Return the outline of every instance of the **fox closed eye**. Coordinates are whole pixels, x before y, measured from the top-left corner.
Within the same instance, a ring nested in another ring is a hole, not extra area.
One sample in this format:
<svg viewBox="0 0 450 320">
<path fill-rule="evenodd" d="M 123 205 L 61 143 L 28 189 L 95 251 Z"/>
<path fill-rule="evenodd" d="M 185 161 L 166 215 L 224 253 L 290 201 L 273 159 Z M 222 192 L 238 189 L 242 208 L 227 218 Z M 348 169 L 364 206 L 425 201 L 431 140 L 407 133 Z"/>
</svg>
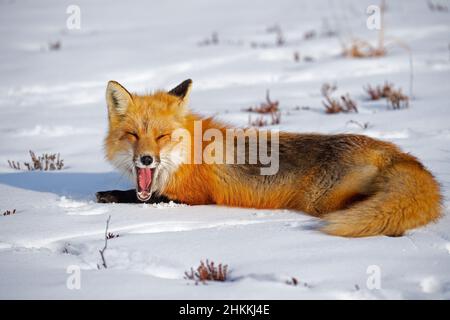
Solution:
<svg viewBox="0 0 450 320">
<path fill-rule="evenodd" d="M 164 133 L 166 134 L 162 134 L 157 137 L 157 139 L 158 141 L 164 138 L 169 136 L 171 134 L 169 133 Z"/>
<path fill-rule="evenodd" d="M 134 137 L 135 139 L 139 139 L 139 137 L 137 133 L 135 132 L 126 132 L 126 135 Z"/>
</svg>

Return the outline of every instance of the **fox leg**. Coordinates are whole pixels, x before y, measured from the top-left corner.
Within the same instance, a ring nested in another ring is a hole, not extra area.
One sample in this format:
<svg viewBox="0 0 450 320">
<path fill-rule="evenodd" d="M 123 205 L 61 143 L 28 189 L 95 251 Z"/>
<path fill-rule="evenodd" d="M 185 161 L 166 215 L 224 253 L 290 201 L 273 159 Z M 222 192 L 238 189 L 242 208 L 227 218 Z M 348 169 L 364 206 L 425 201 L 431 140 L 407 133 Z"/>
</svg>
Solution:
<svg viewBox="0 0 450 320">
<path fill-rule="evenodd" d="M 96 198 L 98 203 L 143 203 L 137 198 L 135 188 L 130 190 L 124 190 L 126 191 L 119 190 L 101 191 L 96 193 Z M 167 197 L 163 196 L 152 195 L 152 197 L 145 203 L 153 203 L 168 202 L 170 201 Z"/>
</svg>

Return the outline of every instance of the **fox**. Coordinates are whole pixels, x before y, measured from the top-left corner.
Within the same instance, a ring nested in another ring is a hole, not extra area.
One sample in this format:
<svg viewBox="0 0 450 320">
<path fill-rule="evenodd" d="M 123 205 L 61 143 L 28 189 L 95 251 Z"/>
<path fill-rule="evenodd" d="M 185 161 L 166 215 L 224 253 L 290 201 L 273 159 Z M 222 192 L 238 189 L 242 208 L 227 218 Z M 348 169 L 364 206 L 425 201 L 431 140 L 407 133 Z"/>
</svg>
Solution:
<svg viewBox="0 0 450 320">
<path fill-rule="evenodd" d="M 269 137 L 269 143 L 278 145 L 278 171 L 274 174 L 262 176 L 257 169 L 265 165 L 259 163 L 196 163 L 180 161 L 182 153 L 190 150 L 194 137 L 194 122 L 202 121 L 201 134 L 210 129 L 222 132 L 233 127 L 212 117 L 204 117 L 190 110 L 188 106 L 193 80 L 187 79 L 169 91 L 159 90 L 143 95 L 131 93 L 116 81 L 108 81 L 106 95 L 109 127 L 104 143 L 106 159 L 134 181 L 135 189 L 126 191 L 112 190 L 97 193 L 97 202 L 140 202 L 170 200 L 191 205 L 214 205 L 261 209 L 286 209 L 300 212 L 319 218 L 319 229 L 329 235 L 345 237 L 364 237 L 381 235 L 395 237 L 404 235 L 405 231 L 438 221 L 442 214 L 442 198 L 439 184 L 435 178 L 416 157 L 402 151 L 395 144 L 358 134 L 332 134 L 278 132 L 277 141 Z M 171 138 L 171 134 L 179 128 L 190 133 L 184 141 Z M 203 151 L 206 147 L 204 141 L 201 145 Z"/>
</svg>

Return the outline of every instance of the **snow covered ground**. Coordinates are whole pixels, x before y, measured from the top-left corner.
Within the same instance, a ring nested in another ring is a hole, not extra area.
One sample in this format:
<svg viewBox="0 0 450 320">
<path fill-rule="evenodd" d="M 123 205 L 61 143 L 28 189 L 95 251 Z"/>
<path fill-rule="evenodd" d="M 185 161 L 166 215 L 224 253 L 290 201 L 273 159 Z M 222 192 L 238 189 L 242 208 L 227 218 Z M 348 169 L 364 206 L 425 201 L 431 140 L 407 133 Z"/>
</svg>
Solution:
<svg viewBox="0 0 450 320">
<path fill-rule="evenodd" d="M 194 80 L 191 108 L 244 127 L 248 122 L 248 114 L 241 109 L 263 102 L 267 88 L 273 100 L 279 100 L 282 112 L 280 129 L 301 132 L 339 133 L 346 132 L 361 133 L 397 143 L 406 151 L 418 156 L 440 181 L 445 197 L 445 212 L 449 212 L 450 164 L 450 64 L 449 55 L 450 13 L 429 10 L 426 1 L 389 1 L 386 13 L 386 39 L 395 39 L 386 57 L 370 59 L 351 59 L 340 56 L 341 42 L 356 37 L 375 42 L 377 33 L 366 28 L 366 7 L 379 1 L 300 1 L 296 0 L 252 1 L 165 0 L 113 2 L 109 1 L 0 0 L 0 211 L 16 209 L 16 214 L 0 217 L 0 298 L 41 298 L 250 299 L 373 299 L 450 299 L 450 218 L 446 215 L 436 224 L 414 230 L 399 238 L 380 237 L 349 239 L 328 236 L 315 231 L 316 219 L 297 212 L 242 209 L 208 206 L 95 204 L 94 193 L 100 190 L 129 188 L 130 184 L 104 160 L 102 146 L 107 123 L 104 93 L 107 81 L 113 79 L 138 92 L 159 88 L 170 88 L 188 77 Z M 411 48 L 414 69 L 413 98 L 407 110 L 389 110 L 384 101 L 368 102 L 362 86 L 392 82 L 409 95 L 410 69 L 408 51 L 398 45 L 400 40 Z M 38 153 L 61 153 L 66 165 L 64 170 L 56 172 L 27 172 L 10 169 L 6 160 L 27 161 L 29 148 Z M 184 273 L 203 259 L 226 263 L 231 270 L 229 282 L 198 285 L 184 279 Z M 323 82 L 337 83 L 339 94 L 348 93 L 357 100 L 360 113 L 330 115 L 324 114 L 320 89 Z M 110 231 L 120 236 L 110 240 L 105 254 L 109 269 L 98 270 L 106 220 L 111 215 Z M 81 10 L 81 30 L 70 30 L 66 28 L 67 6 L 77 4 Z M 275 46 L 275 35 L 266 30 L 277 23 L 282 28 L 286 45 Z M 219 45 L 198 45 L 217 31 Z M 80 267 L 80 289 L 71 289 L 70 283 Z M 302 37 L 308 30 L 315 30 L 317 36 L 307 40 Z M 60 41 L 60 50 L 50 50 L 48 45 Z M 293 276 L 301 282 L 296 286 L 286 284 Z M 293 51 L 299 51 L 302 61 L 294 62 Z M 370 123 L 366 130 L 350 122 Z M 339 37 L 325 35 L 328 30 L 338 31 Z M 254 49 L 252 43 L 264 44 Z M 303 61 L 308 55 L 313 61 Z"/>
</svg>

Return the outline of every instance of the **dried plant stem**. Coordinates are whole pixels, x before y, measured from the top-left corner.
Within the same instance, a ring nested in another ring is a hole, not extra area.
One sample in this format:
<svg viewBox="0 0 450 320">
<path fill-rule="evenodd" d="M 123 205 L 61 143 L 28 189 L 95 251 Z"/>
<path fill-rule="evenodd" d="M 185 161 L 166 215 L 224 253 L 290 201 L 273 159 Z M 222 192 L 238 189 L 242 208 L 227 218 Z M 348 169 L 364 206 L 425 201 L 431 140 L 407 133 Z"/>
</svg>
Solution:
<svg viewBox="0 0 450 320">
<path fill-rule="evenodd" d="M 270 117 L 270 125 L 280 124 L 281 120 L 281 113 L 279 107 L 279 101 L 272 101 L 270 98 L 270 93 L 267 89 L 265 101 L 258 106 L 253 106 L 246 109 L 244 111 L 261 114 L 256 120 L 252 120 L 250 114 L 248 119 L 249 126 L 256 127 L 261 127 L 269 125 L 269 122 L 265 119 L 263 115 L 268 114 Z"/>
<path fill-rule="evenodd" d="M 409 64 L 410 71 L 409 78 L 409 96 L 412 100 L 413 96 L 413 82 L 414 78 L 413 67 L 413 58 L 412 51 L 411 47 L 401 40 L 396 38 L 390 38 L 391 43 L 389 43 L 385 46 L 396 44 L 407 51 L 408 52 Z"/>
<path fill-rule="evenodd" d="M 414 81 L 413 72 L 413 62 L 412 51 L 408 46 L 409 58 L 410 73 L 409 84 L 409 96 L 411 100 L 413 97 L 413 79 Z"/>
<path fill-rule="evenodd" d="M 107 266 L 106 260 L 104 254 L 107 248 L 109 236 L 108 238 L 108 230 L 111 217 L 112 216 L 109 216 L 106 222 L 105 235 L 105 241 L 103 249 L 99 250 L 100 255 L 102 260 L 102 265 L 106 270 Z"/>
<path fill-rule="evenodd" d="M 356 125 L 360 127 L 362 129 L 368 129 L 370 125 L 370 123 L 368 122 L 361 123 L 355 120 L 350 120 L 346 123 L 348 124 L 351 123 Z"/>
<path fill-rule="evenodd" d="M 24 162 L 23 165 L 28 171 L 40 170 L 41 171 L 48 171 L 61 170 L 64 166 L 64 161 L 60 158 L 60 154 L 49 154 L 45 153 L 40 156 L 36 156 L 36 155 L 33 151 L 29 150 L 31 161 L 29 162 Z M 7 160 L 10 167 L 17 170 L 21 170 L 20 162 L 13 161 Z"/>
<path fill-rule="evenodd" d="M 382 0 L 380 6 L 380 29 L 378 33 L 378 48 L 379 52 L 385 51 L 384 50 L 384 13 L 386 6 L 385 0 Z"/>
<path fill-rule="evenodd" d="M 16 209 L 11 210 L 13 211 L 7 210 L 5 212 L 4 211 L 2 215 L 5 216 L 14 215 L 16 213 Z"/>
<path fill-rule="evenodd" d="M 200 260 L 200 265 L 196 271 L 192 268 L 191 268 L 190 272 L 185 271 L 185 279 L 194 280 L 196 284 L 199 282 L 206 283 L 206 281 L 216 281 L 223 282 L 227 280 L 228 270 L 228 265 L 222 265 L 221 263 L 216 267 L 213 261 L 206 260 L 206 263 Z"/>
<path fill-rule="evenodd" d="M 343 113 L 354 112 L 358 112 L 357 106 L 355 101 L 351 98 L 349 94 L 343 95 L 338 99 L 332 98 L 331 95 L 336 91 L 337 87 L 336 84 L 332 85 L 328 83 L 324 83 L 321 88 L 322 97 L 326 100 L 322 102 L 325 108 L 325 112 L 328 114 L 333 114 L 343 112 Z"/>
</svg>

